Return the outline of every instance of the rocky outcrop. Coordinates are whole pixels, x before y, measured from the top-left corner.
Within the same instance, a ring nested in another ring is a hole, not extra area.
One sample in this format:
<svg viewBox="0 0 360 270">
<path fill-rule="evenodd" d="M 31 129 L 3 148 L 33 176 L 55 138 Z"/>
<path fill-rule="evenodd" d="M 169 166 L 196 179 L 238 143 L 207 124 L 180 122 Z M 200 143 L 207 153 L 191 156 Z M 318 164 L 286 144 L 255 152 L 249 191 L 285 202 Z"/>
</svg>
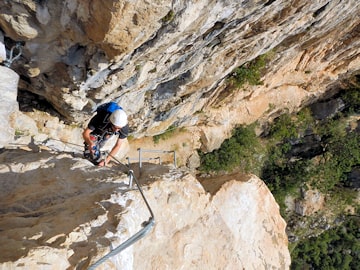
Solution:
<svg viewBox="0 0 360 270">
<path fill-rule="evenodd" d="M 129 189 L 127 175 L 122 171 L 123 167 L 115 166 L 104 169 L 95 167 L 75 154 L 54 152 L 39 148 L 31 151 L 17 150 L 8 150 L 0 155 L 1 164 L 0 169 L 1 196 L 0 213 L 0 269 L 85 269 L 135 233 L 140 230 L 142 222 L 148 220 L 150 215 L 138 191 Z M 236 175 L 219 189 L 214 195 L 210 195 L 191 174 L 183 170 L 176 170 L 165 166 L 145 164 L 138 178 L 142 184 L 145 195 L 154 213 L 156 224 L 148 235 L 116 256 L 103 263 L 96 269 L 163 269 L 167 267 L 174 269 L 289 269 L 290 259 L 285 231 L 286 224 L 279 214 L 279 208 L 270 192 L 261 180 L 254 176 L 240 177 Z"/>
<path fill-rule="evenodd" d="M 320 191 L 316 190 L 302 190 L 301 193 L 301 198 L 296 200 L 295 205 L 295 212 L 300 215 L 303 216 L 310 216 L 324 209 L 325 201 L 325 197 Z"/>
<path fill-rule="evenodd" d="M 22 77 L 20 87 L 44 97 L 66 118 L 78 121 L 88 119 L 88 113 L 94 105 L 111 99 L 118 100 L 130 115 L 135 138 L 164 132 L 170 126 L 194 126 L 206 152 L 216 148 L 237 124 L 252 122 L 262 117 L 271 117 L 283 110 L 292 111 L 315 100 L 335 86 L 337 82 L 359 70 L 359 17 L 360 4 L 358 0 L 316 1 L 208 1 L 168 1 L 145 3 L 141 1 L 124 2 L 114 0 L 89 2 L 76 0 L 68 0 L 64 2 L 26 0 L 22 1 L 3 1 L 0 5 L 0 27 L 4 33 L 8 50 L 14 42 L 23 42 L 23 57 L 12 66 Z M 235 68 L 265 53 L 271 56 L 263 73 L 263 85 L 232 92 L 226 86 L 226 78 Z"/>
<path fill-rule="evenodd" d="M 5 146 L 12 142 L 15 134 L 14 124 L 13 122 L 14 116 L 18 111 L 17 94 L 18 88 L 19 75 L 15 72 L 9 68 L 0 66 L 0 103 L 2 104 L 0 108 L 0 118 L 2 125 L 0 132 L 0 148 Z"/>
<path fill-rule="evenodd" d="M 4 43 L 4 38 L 2 33 L 0 31 L 0 61 L 1 63 L 5 61 L 7 58 L 6 53 L 6 49 Z"/>
</svg>

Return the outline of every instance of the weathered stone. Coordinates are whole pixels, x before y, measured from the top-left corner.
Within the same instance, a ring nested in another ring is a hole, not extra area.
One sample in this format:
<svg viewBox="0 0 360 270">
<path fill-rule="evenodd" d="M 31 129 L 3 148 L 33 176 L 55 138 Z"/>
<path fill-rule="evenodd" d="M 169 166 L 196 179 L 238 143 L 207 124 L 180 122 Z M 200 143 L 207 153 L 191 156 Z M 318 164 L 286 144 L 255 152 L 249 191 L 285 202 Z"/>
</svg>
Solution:
<svg viewBox="0 0 360 270">
<path fill-rule="evenodd" d="M 301 199 L 297 200 L 296 199 L 295 207 L 295 211 L 300 215 L 304 216 L 308 216 L 315 213 L 316 212 L 323 209 L 325 201 L 325 198 L 323 194 L 317 190 L 305 190 L 307 191 L 303 191 L 303 195 Z"/>
<path fill-rule="evenodd" d="M 192 154 L 188 159 L 187 163 L 187 167 L 191 169 L 197 169 L 200 165 L 200 158 L 198 154 L 196 153 Z"/>
<path fill-rule="evenodd" d="M 45 151 L 28 151 L 12 150 L 0 154 L 0 194 L 3 199 L 0 208 L 0 269 L 38 269 L 40 263 L 43 269 L 85 269 L 141 229 L 141 224 L 148 219 L 150 215 L 139 192 L 127 188 L 128 177 L 120 171 L 118 167 L 101 168 L 95 167 L 87 161 L 68 153 L 60 153 Z M 154 213 L 155 225 L 149 234 L 122 252 L 101 264 L 97 269 L 161 269 L 168 267 L 172 269 L 266 269 L 270 268 L 289 269 L 290 257 L 287 247 L 286 225 L 279 212 L 279 208 L 272 195 L 264 183 L 254 175 L 239 179 L 236 175 L 211 197 L 193 176 L 187 172 L 159 165 L 143 166 L 140 180 L 143 184 L 144 193 Z"/>
<path fill-rule="evenodd" d="M 27 84 L 27 89 L 46 98 L 67 119 L 83 122 L 87 120 L 87 115 L 93 106 L 88 102 L 99 104 L 111 99 L 119 101 L 129 113 L 135 137 L 151 136 L 163 132 L 170 126 L 196 126 L 203 139 L 203 149 L 210 151 L 218 147 L 236 125 L 255 121 L 261 117 L 271 117 L 274 112 L 298 110 L 302 105 L 313 102 L 327 91 L 335 87 L 338 80 L 349 76 L 360 68 L 358 16 L 352 16 L 360 12 L 360 2 L 355 0 L 310 2 L 303 0 L 294 3 L 282 0 L 274 2 L 218 1 L 203 0 L 192 3 L 180 1 L 173 4 L 169 1 L 151 2 L 92 1 L 91 5 L 85 1 L 69 0 L 65 2 L 28 0 L 23 2 L 3 1 L 0 5 L 3 16 L 0 23 L 6 36 L 14 40 L 26 41 L 24 48 L 24 58 L 13 67 L 32 83 Z M 236 67 L 245 63 L 264 53 L 268 54 L 268 62 L 262 78 L 263 84 L 258 86 L 248 86 L 239 91 L 229 91 L 224 80 Z M 22 15 L 17 17 L 19 9 Z"/>
<path fill-rule="evenodd" d="M 337 113 L 343 110 L 345 106 L 344 102 L 339 98 L 338 99 L 334 99 L 326 102 L 323 102 L 315 103 L 310 107 L 312 112 L 315 119 L 321 120 L 332 117 Z"/>
<path fill-rule="evenodd" d="M 4 202 L 0 209 L 6 214 L 1 222 L 2 228 L 12 228 L 0 232 L 2 263 L 4 268 L 23 267 L 31 270 L 39 267 L 84 268 L 139 229 L 139 225 L 147 216 L 138 192 L 118 190 L 128 181 L 120 176 L 118 168 L 108 168 L 107 174 L 77 158 L 82 148 L 81 131 L 95 106 L 109 100 L 117 100 L 128 113 L 133 137 L 140 139 L 124 146 L 132 155 L 146 141 L 151 148 L 158 148 L 145 137 L 158 135 L 175 126 L 187 127 L 186 135 L 177 135 L 160 146 L 184 152 L 178 158 L 179 164 L 197 164 L 196 148 L 208 152 L 219 147 L 235 126 L 274 117 L 283 111 L 292 112 L 316 100 L 337 88 L 341 80 L 355 73 L 360 68 L 360 49 L 359 20 L 360 2 L 356 0 L 332 1 L 229 1 L 152 1 L 148 3 L 141 1 L 124 2 L 114 0 L 89 2 L 80 0 L 52 1 L 4 1 L 0 3 L 0 27 L 5 37 L 4 42 L 8 52 L 17 40 L 23 42 L 23 55 L 10 66 L 21 76 L 20 88 L 46 98 L 65 119 L 79 122 L 75 127 L 67 126 L 60 118 L 36 112 L 27 112 L 36 122 L 22 118 L 9 123 L 7 115 L 2 121 L 6 130 L 19 129 L 27 136 L 18 138 L 16 142 L 29 144 L 27 153 L 7 152 L 1 155 L 0 177 Z M 178 268 L 244 268 L 265 269 L 269 267 L 287 269 L 290 263 L 284 226 L 275 202 L 263 183 L 254 177 L 243 182 L 235 181 L 217 186 L 211 198 L 190 175 L 180 175 L 178 171 L 167 175 L 159 181 L 150 182 L 159 176 L 147 178 L 146 194 L 154 208 L 157 224 L 150 236 L 112 260 L 107 261 L 101 268 L 143 269 Z M 266 67 L 261 72 L 261 85 L 245 85 L 240 89 L 228 88 L 227 78 L 235 68 L 267 53 Z M 322 194 L 307 194 L 297 205 L 299 213 L 306 215 L 321 209 Z M 76 153 L 59 155 L 45 151 L 34 142 L 62 151 Z M 17 98 L 6 98 L 6 113 L 10 101 Z M 8 189 L 15 188 L 17 192 L 11 193 Z"/>
<path fill-rule="evenodd" d="M 349 174 L 348 179 L 350 187 L 356 189 L 360 189 L 360 167 L 354 167 Z"/>
<path fill-rule="evenodd" d="M 4 43 L 4 37 L 2 32 L 0 30 L 0 63 L 1 63 L 6 60 L 6 51 Z"/>
<path fill-rule="evenodd" d="M 14 125 L 11 123 L 13 115 L 18 111 L 17 94 L 17 89 L 19 78 L 18 74 L 12 70 L 6 67 L 0 66 L 0 103 L 2 104 L 0 107 L 0 123 L 2 123 L 2 127 L 0 133 L 0 148 L 4 147 L 10 142 L 12 142 L 15 134 Z"/>
</svg>

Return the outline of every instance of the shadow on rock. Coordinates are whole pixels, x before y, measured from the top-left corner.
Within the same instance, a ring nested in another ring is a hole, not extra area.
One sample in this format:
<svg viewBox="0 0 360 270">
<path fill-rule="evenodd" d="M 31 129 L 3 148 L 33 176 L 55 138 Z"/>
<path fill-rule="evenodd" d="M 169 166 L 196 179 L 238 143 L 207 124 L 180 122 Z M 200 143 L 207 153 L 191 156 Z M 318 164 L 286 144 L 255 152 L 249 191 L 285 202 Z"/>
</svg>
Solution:
<svg viewBox="0 0 360 270">
<path fill-rule="evenodd" d="M 70 239 L 69 233 L 81 230 L 81 225 L 95 220 L 100 216 L 109 213 L 121 212 L 120 205 L 115 208 L 113 204 L 104 203 L 117 188 L 125 186 L 128 177 L 117 167 L 107 168 L 98 168 L 80 157 L 76 157 L 71 154 L 47 151 L 37 152 L 18 150 L 3 150 L 0 155 L 0 263 L 17 260 L 22 257 L 27 255 L 30 249 L 43 246 L 62 249 L 68 245 L 75 245 L 76 239 Z M 116 228 L 117 220 L 109 220 L 108 222 L 96 224 L 100 227 L 107 223 L 107 230 Z M 87 241 L 89 242 L 88 249 L 92 247 L 98 236 L 93 234 Z M 105 228 L 99 229 L 99 233 L 103 233 Z M 84 255 L 88 256 L 86 249 Z"/>
</svg>

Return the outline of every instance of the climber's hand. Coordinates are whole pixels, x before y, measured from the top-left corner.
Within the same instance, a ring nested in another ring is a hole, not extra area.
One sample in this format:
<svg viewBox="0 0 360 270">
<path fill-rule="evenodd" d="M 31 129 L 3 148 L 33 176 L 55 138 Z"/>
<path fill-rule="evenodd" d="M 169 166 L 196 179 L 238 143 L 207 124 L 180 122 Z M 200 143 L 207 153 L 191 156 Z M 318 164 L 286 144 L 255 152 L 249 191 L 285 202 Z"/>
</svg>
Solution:
<svg viewBox="0 0 360 270">
<path fill-rule="evenodd" d="M 99 167 L 103 167 L 106 166 L 105 160 L 101 160 L 98 165 Z"/>
</svg>

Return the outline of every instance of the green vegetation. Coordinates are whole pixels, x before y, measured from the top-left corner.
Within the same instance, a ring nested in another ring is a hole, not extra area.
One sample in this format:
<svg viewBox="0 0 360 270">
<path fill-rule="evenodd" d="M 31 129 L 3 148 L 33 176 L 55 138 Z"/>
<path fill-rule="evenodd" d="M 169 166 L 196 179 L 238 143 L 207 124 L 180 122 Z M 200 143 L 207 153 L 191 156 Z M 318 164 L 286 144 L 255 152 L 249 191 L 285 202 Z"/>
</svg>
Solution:
<svg viewBox="0 0 360 270">
<path fill-rule="evenodd" d="M 141 70 L 141 65 L 139 64 L 138 63 L 135 67 L 135 71 L 137 71 L 137 72 Z"/>
<path fill-rule="evenodd" d="M 129 141 L 135 140 L 134 139 L 134 135 L 133 134 L 129 134 L 127 138 Z"/>
<path fill-rule="evenodd" d="M 155 144 L 159 143 L 159 142 L 161 139 L 164 140 L 171 138 L 176 132 L 181 132 L 185 131 L 185 127 L 177 128 L 176 127 L 172 125 L 170 126 L 169 126 L 165 132 L 161 134 L 153 136 L 153 140 Z"/>
<path fill-rule="evenodd" d="M 258 153 L 261 153 L 262 146 L 255 133 L 254 128 L 255 124 L 250 126 L 241 126 L 234 131 L 232 137 L 224 141 L 220 149 L 214 151 L 206 154 L 199 152 L 201 160 L 201 170 L 206 171 L 222 171 L 220 170 L 230 171 L 234 169 L 235 167 L 247 172 L 253 171 L 260 168 L 261 158 Z"/>
<path fill-rule="evenodd" d="M 220 148 L 210 153 L 200 153 L 201 161 L 200 171 L 231 171 L 235 169 L 239 169 L 259 175 L 268 185 L 280 204 L 286 194 L 294 192 L 305 183 L 317 188 L 324 192 L 329 192 L 337 185 L 346 186 L 347 175 L 354 166 L 360 165 L 360 136 L 354 132 L 347 130 L 347 126 L 342 114 L 320 123 L 312 118 L 310 109 L 304 109 L 295 115 L 284 114 L 276 119 L 269 129 L 269 134 L 264 138 L 256 137 L 254 130 L 255 125 L 238 127 L 234 132 L 232 137 L 224 141 Z M 317 153 L 310 153 L 304 157 L 293 154 L 293 144 L 301 144 L 305 133 L 310 133 L 318 138 Z M 348 110 L 343 113 L 346 114 L 349 110 L 353 111 L 358 102 L 353 93 L 350 91 L 345 93 L 353 98 L 349 98 Z"/>
<path fill-rule="evenodd" d="M 260 85 L 262 84 L 261 77 L 261 73 L 262 71 L 265 67 L 269 57 L 269 54 L 265 54 L 259 56 L 252 61 L 249 62 L 235 69 L 232 73 L 229 79 L 230 84 L 231 84 L 236 88 L 240 88 L 246 83 L 250 84 L 251 85 Z"/>
<path fill-rule="evenodd" d="M 342 98 L 344 101 L 347 107 L 347 113 L 349 114 L 360 113 L 360 85 L 359 88 L 354 88 L 350 90 L 345 91 L 342 96 Z M 359 81 L 360 84 L 360 79 L 358 79 Z"/>
<path fill-rule="evenodd" d="M 172 10 L 170 10 L 161 20 L 162 22 L 166 24 L 170 22 L 174 19 L 175 15 L 175 12 Z"/>
<path fill-rule="evenodd" d="M 360 166 L 360 136 L 356 131 L 351 129 L 348 123 L 348 117 L 360 112 L 360 89 L 350 89 L 340 94 L 346 105 L 346 109 L 336 115 L 332 119 L 320 120 L 314 120 L 309 109 L 304 109 L 295 115 L 284 114 L 277 118 L 270 126 L 263 137 L 256 137 L 254 131 L 255 125 L 238 127 L 234 132 L 232 137 L 224 141 L 220 148 L 210 153 L 200 153 L 201 161 L 200 171 L 215 173 L 239 170 L 245 171 L 259 175 L 271 190 L 280 207 L 284 219 L 291 218 L 285 214 L 285 197 L 290 194 L 299 196 L 300 187 L 309 187 L 318 189 L 327 196 L 327 206 L 333 215 L 342 216 L 345 221 L 343 225 L 324 232 L 317 237 L 303 240 L 300 234 L 300 241 L 292 244 L 292 269 L 358 269 L 358 263 L 360 259 L 360 245 L 359 216 L 350 219 L 345 211 L 347 205 L 353 206 L 356 193 L 347 188 L 352 186 L 348 179 L 348 175 L 352 168 Z M 312 136 L 311 149 L 298 151 L 297 146 L 309 146 L 305 135 Z M 356 212 L 360 213 L 359 206 L 355 204 Z"/>
<path fill-rule="evenodd" d="M 292 254 L 292 263 L 291 268 L 292 270 L 313 269 L 339 269 L 343 270 L 358 269 L 360 258 L 360 221 L 359 217 L 351 217 L 339 227 L 334 228 L 324 232 L 319 237 L 315 237 L 305 240 L 299 242 Z"/>
<path fill-rule="evenodd" d="M 15 131 L 15 136 L 16 136 L 20 137 L 25 135 L 25 132 L 17 129 Z"/>
<path fill-rule="evenodd" d="M 269 103 L 268 107 L 269 105 L 267 112 L 271 112 L 272 111 L 275 109 L 276 109 L 276 105 L 272 103 Z"/>
<path fill-rule="evenodd" d="M 331 191 L 338 184 L 346 185 L 347 175 L 353 167 L 360 164 L 360 139 L 358 135 L 353 132 L 351 132 L 343 136 L 335 138 L 330 136 L 326 151 L 323 156 L 323 159 L 310 168 L 312 173 L 311 181 L 311 185 L 325 192 Z"/>
<path fill-rule="evenodd" d="M 156 67 L 154 67 L 154 68 L 148 71 L 148 73 L 156 73 L 157 71 Z"/>
</svg>

